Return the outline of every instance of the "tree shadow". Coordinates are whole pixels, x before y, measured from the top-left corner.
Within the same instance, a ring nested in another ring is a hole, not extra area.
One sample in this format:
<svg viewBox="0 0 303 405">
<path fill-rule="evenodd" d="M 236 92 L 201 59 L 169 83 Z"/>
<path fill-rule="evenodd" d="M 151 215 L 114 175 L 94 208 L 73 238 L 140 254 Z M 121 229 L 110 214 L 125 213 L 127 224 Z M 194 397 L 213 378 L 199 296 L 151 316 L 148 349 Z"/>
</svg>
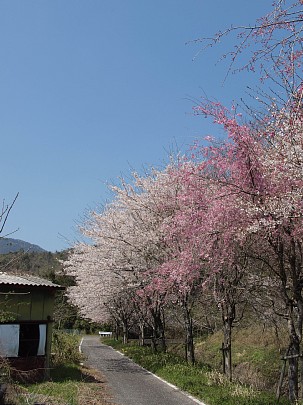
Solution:
<svg viewBox="0 0 303 405">
<path fill-rule="evenodd" d="M 107 359 L 103 361 L 103 366 L 104 370 L 109 371 L 120 372 L 125 373 L 125 372 L 129 373 L 144 374 L 150 374 L 150 372 L 130 361 L 130 360 L 126 358 L 123 358 L 119 359 Z"/>
</svg>

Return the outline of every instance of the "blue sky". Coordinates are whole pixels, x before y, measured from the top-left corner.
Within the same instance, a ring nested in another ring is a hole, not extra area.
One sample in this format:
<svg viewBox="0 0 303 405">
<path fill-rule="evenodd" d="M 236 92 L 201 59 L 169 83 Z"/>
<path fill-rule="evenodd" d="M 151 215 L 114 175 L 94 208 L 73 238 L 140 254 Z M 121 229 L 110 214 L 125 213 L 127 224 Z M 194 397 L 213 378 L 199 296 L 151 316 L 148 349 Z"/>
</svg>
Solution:
<svg viewBox="0 0 303 405">
<path fill-rule="evenodd" d="M 4 234 L 16 230 L 11 237 L 37 244 L 49 251 L 59 251 L 70 246 L 77 237 L 75 229 L 86 211 L 99 205 L 109 197 L 106 186 L 107 182 L 117 182 L 117 178 L 134 170 L 140 172 L 145 167 L 164 165 L 170 150 L 186 150 L 194 140 L 215 131 L 207 121 L 192 115 L 192 106 L 203 95 L 228 103 L 245 95 L 246 84 L 258 80 L 251 74 L 230 75 L 223 85 L 228 64 L 216 63 L 222 54 L 233 46 L 235 39 L 229 38 L 217 47 L 201 53 L 195 58 L 200 46 L 189 41 L 212 34 L 230 25 L 254 23 L 255 19 L 269 10 L 272 1 L 172 0 L 109 0 L 0 0 L 0 128 L 1 146 L 0 165 L 2 176 L 1 198 L 8 204 L 19 191 L 19 196 L 10 216 Z"/>
</svg>

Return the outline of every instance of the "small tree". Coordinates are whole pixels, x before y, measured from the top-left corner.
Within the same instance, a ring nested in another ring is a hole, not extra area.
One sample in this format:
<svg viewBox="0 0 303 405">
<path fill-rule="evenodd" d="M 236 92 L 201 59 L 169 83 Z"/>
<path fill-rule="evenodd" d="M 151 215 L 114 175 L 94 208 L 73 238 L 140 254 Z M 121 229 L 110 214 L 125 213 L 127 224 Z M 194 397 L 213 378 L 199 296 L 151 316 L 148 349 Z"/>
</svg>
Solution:
<svg viewBox="0 0 303 405">
<path fill-rule="evenodd" d="M 117 325 L 121 325 L 123 333 L 123 343 L 126 344 L 128 343 L 129 335 L 129 331 L 131 323 L 134 318 L 134 313 L 135 309 L 133 303 L 132 294 L 127 290 L 123 291 L 122 289 L 117 296 L 112 297 L 109 301 L 104 304 L 115 321 Z"/>
</svg>

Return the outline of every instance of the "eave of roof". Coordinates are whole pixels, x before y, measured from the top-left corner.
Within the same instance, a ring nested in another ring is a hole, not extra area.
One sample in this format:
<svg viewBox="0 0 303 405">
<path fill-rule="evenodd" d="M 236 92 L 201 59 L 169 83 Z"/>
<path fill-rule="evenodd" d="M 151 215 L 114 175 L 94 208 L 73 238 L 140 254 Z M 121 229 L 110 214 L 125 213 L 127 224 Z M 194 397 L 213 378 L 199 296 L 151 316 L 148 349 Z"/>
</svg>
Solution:
<svg viewBox="0 0 303 405">
<path fill-rule="evenodd" d="M 18 275 L 2 272 L 0 272 L 0 289 L 2 285 L 3 286 L 14 286 L 19 287 L 28 286 L 33 287 L 48 288 L 61 290 L 65 289 L 65 288 L 57 284 L 55 284 L 48 280 L 39 277 L 28 275 Z"/>
</svg>

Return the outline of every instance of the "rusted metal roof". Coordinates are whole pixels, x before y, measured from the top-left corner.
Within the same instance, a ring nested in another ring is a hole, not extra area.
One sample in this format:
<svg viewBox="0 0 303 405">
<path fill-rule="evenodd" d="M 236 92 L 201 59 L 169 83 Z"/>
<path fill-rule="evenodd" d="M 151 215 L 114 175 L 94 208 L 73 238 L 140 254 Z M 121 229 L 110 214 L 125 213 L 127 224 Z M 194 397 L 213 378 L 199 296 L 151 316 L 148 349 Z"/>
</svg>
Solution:
<svg viewBox="0 0 303 405">
<path fill-rule="evenodd" d="M 55 284 L 48 280 L 46 280 L 42 278 L 30 275 L 17 275 L 9 273 L 1 272 L 0 273 L 0 287 L 1 289 L 1 285 L 16 286 L 25 286 L 40 287 L 44 287 L 58 289 L 63 289 L 65 288 L 57 284 Z"/>
</svg>

